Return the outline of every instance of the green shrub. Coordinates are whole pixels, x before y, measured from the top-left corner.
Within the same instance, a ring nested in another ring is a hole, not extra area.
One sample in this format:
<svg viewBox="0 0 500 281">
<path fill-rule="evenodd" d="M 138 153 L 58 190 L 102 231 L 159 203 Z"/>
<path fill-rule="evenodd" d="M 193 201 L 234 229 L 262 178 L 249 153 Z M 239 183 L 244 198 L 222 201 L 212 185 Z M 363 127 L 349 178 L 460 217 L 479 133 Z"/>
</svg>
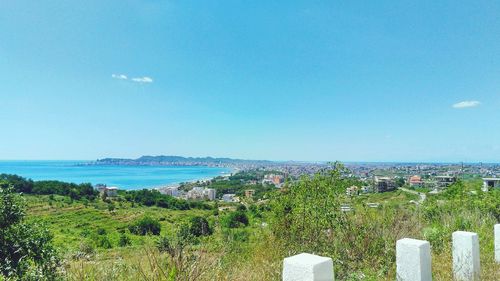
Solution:
<svg viewBox="0 0 500 281">
<path fill-rule="evenodd" d="M 107 235 L 103 235 L 98 238 L 97 243 L 98 247 L 106 249 L 111 249 L 113 247 L 110 240 L 109 239 Z"/>
<path fill-rule="evenodd" d="M 249 222 L 248 218 L 245 212 L 239 211 L 229 213 L 224 219 L 223 222 L 224 226 L 228 227 L 229 228 L 236 228 L 241 227 L 248 226 Z"/>
<path fill-rule="evenodd" d="M 437 226 L 433 227 L 429 227 L 424 229 L 423 232 L 424 239 L 428 241 L 432 246 L 433 250 L 438 252 L 442 250 L 446 244 L 449 233 L 446 229 L 440 226 Z"/>
<path fill-rule="evenodd" d="M 156 220 L 148 216 L 146 216 L 141 219 L 135 223 L 129 226 L 129 231 L 134 234 L 139 235 L 145 235 L 150 234 L 155 235 L 159 235 L 161 230 L 161 226 L 158 220 Z"/>
<path fill-rule="evenodd" d="M 416 232 L 415 216 L 411 215 L 407 209 L 399 209 L 395 206 L 377 210 L 357 208 L 352 212 L 341 212 L 341 206 L 344 201 L 346 188 L 352 184 L 352 179 L 347 176 L 350 172 L 340 164 L 336 163 L 331 169 L 319 172 L 313 176 L 304 176 L 297 182 L 292 184 L 281 192 L 272 201 L 272 211 L 270 223 L 270 228 L 277 240 L 275 244 L 286 254 L 291 253 L 309 252 L 330 257 L 336 261 L 336 275 L 340 280 L 348 280 L 348 275 L 366 268 L 376 268 L 380 270 L 380 275 L 386 275 L 392 267 L 395 254 L 394 244 L 404 230 L 405 236 Z M 402 221 L 407 222 L 408 227 L 403 230 L 398 229 Z"/>
<path fill-rule="evenodd" d="M 118 244 L 121 247 L 125 247 L 131 245 L 131 241 L 129 235 L 128 237 L 125 233 L 121 233 Z"/>
<path fill-rule="evenodd" d="M 105 229 L 103 228 L 98 228 L 97 230 L 97 234 L 100 235 L 106 235 L 107 233 Z"/>
<path fill-rule="evenodd" d="M 193 217 L 190 221 L 190 234 L 196 237 L 202 236 L 206 236 L 210 235 L 214 232 L 213 231 L 208 222 L 205 218 L 201 217 Z"/>
<path fill-rule="evenodd" d="M 15 194 L 12 187 L 0 181 L 0 255 L 1 259 L 0 266 L 0 280 L 4 276 L 10 280 L 29 279 L 38 280 L 52 280 L 57 278 L 60 260 L 52 244 L 52 236 L 44 225 L 33 222 L 29 223 L 24 221 L 25 217 L 24 205 L 19 195 Z"/>
<path fill-rule="evenodd" d="M 158 240 L 156 244 L 159 251 L 162 252 L 167 252 L 171 251 L 171 246 L 170 239 L 166 236 L 161 236 Z"/>
</svg>

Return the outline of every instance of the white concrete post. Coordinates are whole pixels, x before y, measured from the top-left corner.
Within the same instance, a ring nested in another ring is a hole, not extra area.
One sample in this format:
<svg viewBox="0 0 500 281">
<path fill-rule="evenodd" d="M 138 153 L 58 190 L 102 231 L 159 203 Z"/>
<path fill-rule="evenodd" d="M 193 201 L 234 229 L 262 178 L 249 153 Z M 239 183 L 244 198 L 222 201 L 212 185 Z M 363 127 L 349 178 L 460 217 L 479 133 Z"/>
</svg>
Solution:
<svg viewBox="0 0 500 281">
<path fill-rule="evenodd" d="M 396 251 L 397 281 L 432 281 L 431 262 L 431 257 L 430 244 L 426 241 L 407 238 L 396 241 Z"/>
<path fill-rule="evenodd" d="M 333 262 L 331 258 L 318 256 L 306 253 L 302 253 L 297 255 L 290 257 L 284 259 L 283 266 L 283 281 L 333 281 L 334 279 Z"/>
<path fill-rule="evenodd" d="M 500 224 L 496 224 L 494 227 L 494 233 L 495 239 L 494 237 L 495 249 L 495 259 L 497 263 L 500 263 Z"/>
<path fill-rule="evenodd" d="M 480 276 L 480 270 L 479 241 L 477 233 L 467 232 L 461 231 L 457 231 L 452 234 L 453 246 L 452 255 L 453 253 L 453 271 L 454 275 L 457 280 L 479 280 Z"/>
</svg>

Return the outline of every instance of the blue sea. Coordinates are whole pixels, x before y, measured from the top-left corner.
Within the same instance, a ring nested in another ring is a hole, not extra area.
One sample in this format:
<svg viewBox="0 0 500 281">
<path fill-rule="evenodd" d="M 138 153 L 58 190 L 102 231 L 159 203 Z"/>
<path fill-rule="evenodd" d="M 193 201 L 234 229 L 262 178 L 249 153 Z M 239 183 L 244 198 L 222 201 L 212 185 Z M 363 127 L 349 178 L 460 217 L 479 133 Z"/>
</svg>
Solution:
<svg viewBox="0 0 500 281">
<path fill-rule="evenodd" d="M 195 166 L 96 166 L 82 165 L 89 161 L 0 161 L 0 173 L 15 174 L 35 180 L 55 180 L 78 183 L 105 184 L 109 186 L 116 186 L 121 189 L 131 190 L 133 189 L 152 188 L 184 182 L 196 180 L 212 178 L 232 171 L 227 168 L 222 168 Z"/>
</svg>

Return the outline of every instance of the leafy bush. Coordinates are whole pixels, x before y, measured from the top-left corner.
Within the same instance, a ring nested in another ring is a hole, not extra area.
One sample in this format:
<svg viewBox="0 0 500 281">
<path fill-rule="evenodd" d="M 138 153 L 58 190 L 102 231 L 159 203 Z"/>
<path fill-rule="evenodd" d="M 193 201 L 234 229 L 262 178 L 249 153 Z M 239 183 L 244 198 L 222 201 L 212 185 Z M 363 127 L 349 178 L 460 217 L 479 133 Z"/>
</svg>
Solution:
<svg viewBox="0 0 500 281">
<path fill-rule="evenodd" d="M 57 269 L 59 265 L 59 258 L 52 244 L 52 236 L 44 226 L 37 223 L 28 223 L 24 221 L 25 216 L 24 207 L 19 196 L 13 192 L 13 188 L 4 182 L 0 182 L 0 256 L 2 260 L 0 263 L 0 272 L 1 276 L 14 280 L 21 279 L 50 280 L 57 278 Z"/>
<path fill-rule="evenodd" d="M 123 232 L 120 236 L 118 244 L 121 247 L 125 247 L 131 245 L 131 241 L 129 236 L 128 236 L 124 233 Z"/>
<path fill-rule="evenodd" d="M 34 183 L 32 180 L 23 178 L 23 177 L 17 175 L 7 174 L 0 174 L 0 182 L 2 181 L 12 186 L 13 189 L 17 192 L 28 193 L 32 193 L 32 188 L 33 190 Z"/>
<path fill-rule="evenodd" d="M 94 200 L 98 194 L 98 190 L 97 192 L 90 183 L 77 184 L 58 181 L 34 181 L 16 175 L 0 174 L 0 180 L 3 180 L 12 185 L 15 191 L 30 194 L 41 194 L 52 195 L 54 194 L 68 196 L 75 201 L 83 198 L 90 200 Z"/>
<path fill-rule="evenodd" d="M 236 228 L 241 227 L 248 226 L 249 222 L 248 218 L 245 212 L 240 211 L 236 211 L 228 214 L 223 221 L 224 226 L 228 227 L 229 228 Z"/>
<path fill-rule="evenodd" d="M 214 232 L 213 231 L 208 222 L 205 218 L 201 217 L 193 217 L 190 221 L 190 234 L 196 237 L 202 236 L 206 236 L 210 235 Z"/>
<path fill-rule="evenodd" d="M 145 235 L 150 234 L 155 235 L 159 235 L 161 230 L 161 226 L 158 220 L 156 220 L 148 216 L 146 216 L 141 219 L 135 223 L 129 226 L 129 231 L 134 234 L 139 235 Z"/>
<path fill-rule="evenodd" d="M 111 249 L 113 247 L 112 244 L 107 235 L 102 235 L 98 237 L 97 243 L 98 247 L 106 249 Z"/>
<path fill-rule="evenodd" d="M 168 195 L 162 194 L 157 190 L 152 190 L 145 189 L 141 190 L 125 191 L 125 199 L 133 203 L 138 203 L 147 206 L 153 206 L 155 205 L 159 207 L 164 208 L 178 210 L 188 210 L 192 208 L 203 209 L 211 209 L 211 206 L 205 203 L 201 202 L 189 202 L 182 199 L 178 199 Z"/>
<path fill-rule="evenodd" d="M 277 239 L 276 245 L 280 247 L 284 253 L 292 253 L 309 252 L 331 257 L 336 263 L 336 277 L 342 280 L 348 280 L 348 275 L 366 268 L 376 268 L 380 270 L 380 274 L 384 275 L 388 273 L 392 266 L 395 253 L 394 246 L 397 240 L 403 235 L 416 232 L 414 228 L 409 227 L 401 228 L 401 221 L 408 222 L 408 226 L 415 226 L 415 216 L 408 215 L 405 210 L 396 207 L 384 208 L 382 217 L 379 210 L 361 210 L 347 213 L 340 210 L 345 191 L 352 183 L 348 170 L 341 165 L 336 163 L 330 170 L 323 171 L 312 176 L 303 176 L 299 182 L 292 184 L 274 197 L 270 224 L 272 232 Z"/>
<path fill-rule="evenodd" d="M 445 245 L 446 241 L 447 243 L 449 239 L 449 233 L 446 229 L 441 226 L 436 226 L 434 227 L 430 227 L 423 229 L 423 235 L 425 240 L 429 241 L 432 246 L 433 250 L 437 251 L 441 251 Z"/>
<path fill-rule="evenodd" d="M 170 240 L 167 236 L 163 236 L 159 238 L 156 244 L 159 251 L 162 252 L 167 252 L 171 251 L 171 245 Z"/>
</svg>

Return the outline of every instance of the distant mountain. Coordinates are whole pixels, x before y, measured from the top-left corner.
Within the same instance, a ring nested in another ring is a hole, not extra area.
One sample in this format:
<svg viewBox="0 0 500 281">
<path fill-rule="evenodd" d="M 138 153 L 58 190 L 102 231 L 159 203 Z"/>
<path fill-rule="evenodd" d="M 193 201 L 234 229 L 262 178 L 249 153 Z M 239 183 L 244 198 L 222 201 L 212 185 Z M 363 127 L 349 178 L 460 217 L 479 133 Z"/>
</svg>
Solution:
<svg viewBox="0 0 500 281">
<path fill-rule="evenodd" d="M 110 158 L 99 159 L 94 162 L 88 163 L 90 165 L 121 165 L 166 166 L 203 166 L 224 167 L 247 166 L 266 166 L 276 164 L 276 162 L 265 160 L 248 160 L 225 158 L 201 157 L 164 156 L 143 156 L 136 159 Z"/>
</svg>

